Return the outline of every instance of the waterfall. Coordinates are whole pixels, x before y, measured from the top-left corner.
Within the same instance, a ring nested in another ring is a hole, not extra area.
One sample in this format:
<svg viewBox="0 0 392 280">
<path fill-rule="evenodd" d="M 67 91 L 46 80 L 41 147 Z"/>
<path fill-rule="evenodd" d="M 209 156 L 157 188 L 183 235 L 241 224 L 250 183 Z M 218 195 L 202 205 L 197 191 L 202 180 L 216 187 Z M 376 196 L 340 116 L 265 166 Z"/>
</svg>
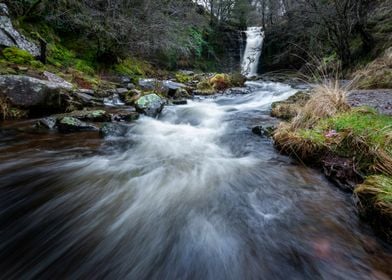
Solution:
<svg viewBox="0 0 392 280">
<path fill-rule="evenodd" d="M 241 68 L 243 74 L 248 77 L 256 76 L 257 74 L 258 65 L 262 49 L 262 46 L 264 38 L 264 33 L 261 27 L 248 27 L 246 32 L 247 38 L 245 51 L 242 60 Z"/>
</svg>

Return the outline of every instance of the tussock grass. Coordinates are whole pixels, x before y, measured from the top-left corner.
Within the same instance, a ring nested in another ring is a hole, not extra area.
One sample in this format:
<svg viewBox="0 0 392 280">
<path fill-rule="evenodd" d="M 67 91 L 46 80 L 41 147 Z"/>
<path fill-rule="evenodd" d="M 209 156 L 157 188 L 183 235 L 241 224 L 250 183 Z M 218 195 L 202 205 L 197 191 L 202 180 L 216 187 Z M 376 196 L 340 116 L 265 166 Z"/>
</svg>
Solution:
<svg viewBox="0 0 392 280">
<path fill-rule="evenodd" d="M 358 200 L 358 205 L 362 213 L 376 228 L 381 234 L 385 236 L 387 240 L 392 241 L 392 177 L 380 175 L 375 175 L 367 178 L 364 183 L 357 187 L 354 192 Z"/>
<path fill-rule="evenodd" d="M 320 120 L 325 118 L 330 117 L 340 112 L 344 112 L 350 109 L 346 102 L 346 96 L 347 90 L 341 87 L 338 81 L 330 81 L 314 88 L 312 97 L 310 99 L 299 113 L 293 120 L 291 124 L 292 129 L 303 128 L 311 128 Z"/>
</svg>

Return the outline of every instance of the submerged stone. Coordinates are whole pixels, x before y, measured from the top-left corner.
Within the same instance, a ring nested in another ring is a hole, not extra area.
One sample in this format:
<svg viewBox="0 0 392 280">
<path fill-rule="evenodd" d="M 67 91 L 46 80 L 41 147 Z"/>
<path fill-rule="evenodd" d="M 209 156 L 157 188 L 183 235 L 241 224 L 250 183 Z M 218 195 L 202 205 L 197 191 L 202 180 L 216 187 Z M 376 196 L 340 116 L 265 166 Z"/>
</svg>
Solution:
<svg viewBox="0 0 392 280">
<path fill-rule="evenodd" d="M 122 137 L 126 135 L 129 129 L 129 126 L 124 124 L 118 123 L 106 123 L 101 127 L 100 131 L 100 135 L 103 137 Z"/>
</svg>

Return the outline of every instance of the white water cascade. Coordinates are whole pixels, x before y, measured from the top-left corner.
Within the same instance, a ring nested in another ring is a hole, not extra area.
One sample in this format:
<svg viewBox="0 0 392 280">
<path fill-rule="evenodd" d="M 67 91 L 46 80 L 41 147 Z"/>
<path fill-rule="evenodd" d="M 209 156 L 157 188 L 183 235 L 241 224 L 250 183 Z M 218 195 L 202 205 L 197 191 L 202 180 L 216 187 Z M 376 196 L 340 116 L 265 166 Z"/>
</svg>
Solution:
<svg viewBox="0 0 392 280">
<path fill-rule="evenodd" d="M 256 76 L 257 74 L 258 65 L 261 54 L 264 37 L 264 33 L 261 27 L 248 27 L 246 33 L 247 37 L 246 46 L 241 65 L 241 70 L 242 74 L 248 77 Z"/>
</svg>

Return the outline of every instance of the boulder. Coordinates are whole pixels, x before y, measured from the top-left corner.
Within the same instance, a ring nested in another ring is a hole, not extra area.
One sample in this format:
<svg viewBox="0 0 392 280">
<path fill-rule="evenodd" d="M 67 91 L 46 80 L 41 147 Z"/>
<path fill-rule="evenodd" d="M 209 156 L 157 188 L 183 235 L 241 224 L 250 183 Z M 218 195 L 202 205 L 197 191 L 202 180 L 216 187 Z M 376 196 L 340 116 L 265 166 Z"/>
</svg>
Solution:
<svg viewBox="0 0 392 280">
<path fill-rule="evenodd" d="M 124 124 L 118 123 L 106 123 L 101 127 L 100 131 L 100 135 L 103 137 L 121 137 L 125 136 L 128 132 L 129 130 L 129 126 Z"/>
<path fill-rule="evenodd" d="M 104 110 L 82 110 L 80 111 L 74 111 L 70 113 L 64 114 L 57 116 L 59 119 L 63 117 L 70 117 L 75 118 L 82 121 L 97 122 L 110 122 L 111 120 L 111 115 Z"/>
<path fill-rule="evenodd" d="M 124 88 L 118 88 L 117 87 L 116 92 L 119 96 L 124 96 L 129 90 L 130 89 Z"/>
<path fill-rule="evenodd" d="M 164 99 L 163 99 L 159 96 L 158 95 L 153 93 L 154 94 L 149 94 L 141 97 L 136 101 L 135 106 L 136 110 L 140 113 L 151 117 L 155 117 L 163 110 L 165 103 Z"/>
<path fill-rule="evenodd" d="M 55 117 L 48 117 L 37 121 L 37 123 L 35 125 L 36 128 L 53 129 L 55 128 L 57 120 Z"/>
<path fill-rule="evenodd" d="M 8 7 L 4 3 L 0 3 L 0 46 L 7 47 L 16 47 L 20 49 L 24 50 L 36 57 L 40 56 L 40 48 L 34 43 L 28 40 L 28 39 L 15 29 L 9 16 Z"/>
<path fill-rule="evenodd" d="M 67 133 L 71 132 L 88 131 L 94 131 L 99 129 L 93 125 L 83 122 L 76 118 L 66 116 L 68 117 L 63 117 L 59 119 L 58 119 L 56 124 L 58 128 L 59 132 Z"/>
<path fill-rule="evenodd" d="M 72 95 L 72 93 L 68 87 L 64 87 L 64 84 L 33 78 L 28 76 L 8 75 L 2 75 L 0 78 L 0 94 L 8 99 L 11 105 L 16 107 L 32 109 L 36 108 L 42 111 L 46 110 L 50 112 L 64 112 L 69 106 L 78 107 L 81 105 L 77 97 Z"/>
<path fill-rule="evenodd" d="M 162 82 L 162 88 L 167 95 L 171 97 L 174 97 L 179 90 L 183 90 L 186 91 L 185 88 L 188 87 L 184 84 L 171 81 L 169 80 L 167 80 Z"/>
<path fill-rule="evenodd" d="M 95 96 L 95 91 L 91 89 L 78 89 L 78 92 L 86 94 L 91 96 Z"/>
<path fill-rule="evenodd" d="M 118 111 L 113 115 L 113 119 L 114 121 L 123 122 L 131 122 L 137 120 L 139 117 L 139 113 L 135 112 L 136 111 L 123 110 L 122 111 Z"/>
<path fill-rule="evenodd" d="M 47 79 L 49 81 L 56 84 L 61 87 L 67 89 L 72 90 L 74 86 L 73 85 L 62 78 L 52 73 L 45 71 L 43 74 Z"/>
<path fill-rule="evenodd" d="M 102 98 L 98 98 L 94 97 L 87 93 L 83 93 L 85 92 L 83 90 L 79 90 L 73 93 L 83 105 L 84 106 L 92 106 L 90 107 L 98 106 L 102 106 L 104 103 L 104 99 Z"/>
<path fill-rule="evenodd" d="M 156 79 L 139 79 L 139 83 L 138 81 L 139 87 L 143 90 L 154 90 L 158 87 L 160 87 L 162 86 L 162 82 Z"/>
<path fill-rule="evenodd" d="M 263 126 L 259 125 L 252 128 L 252 132 L 257 135 L 264 137 L 271 137 L 273 133 L 276 128 L 273 126 Z"/>
</svg>

